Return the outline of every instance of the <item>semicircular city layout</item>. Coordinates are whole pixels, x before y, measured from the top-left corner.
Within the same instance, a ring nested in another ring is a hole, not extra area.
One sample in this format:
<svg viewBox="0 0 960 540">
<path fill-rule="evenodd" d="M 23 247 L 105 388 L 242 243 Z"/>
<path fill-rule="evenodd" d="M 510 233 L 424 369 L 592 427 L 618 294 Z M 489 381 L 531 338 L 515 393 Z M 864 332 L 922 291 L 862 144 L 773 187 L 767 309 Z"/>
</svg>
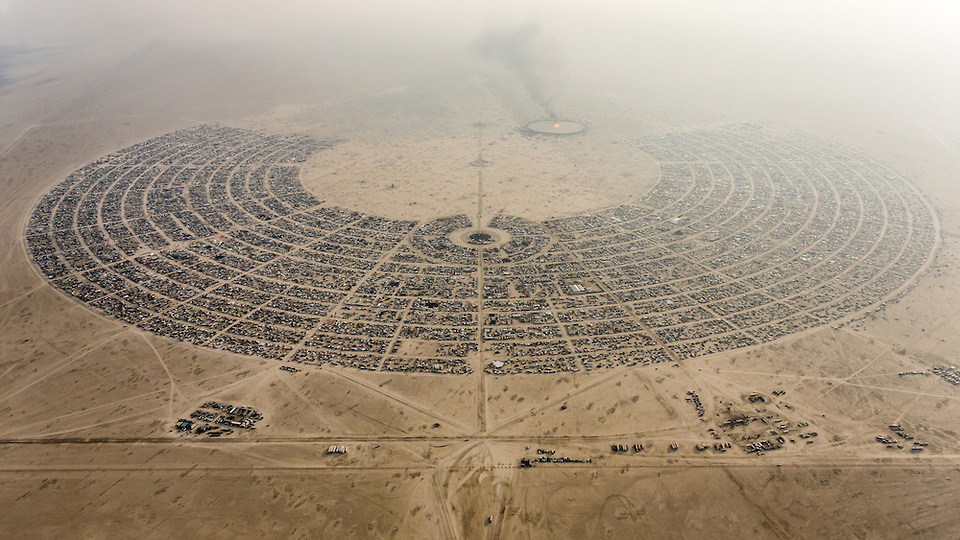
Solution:
<svg viewBox="0 0 960 540">
<path fill-rule="evenodd" d="M 327 204 L 300 185 L 300 163 L 335 143 L 206 125 L 161 136 L 111 154 L 74 172 L 44 196 L 33 211 L 26 233 L 27 247 L 38 269 L 54 286 L 104 314 L 159 335 L 234 353 L 313 364 L 331 363 L 368 370 L 462 374 L 480 370 L 493 374 L 587 371 L 628 365 L 670 362 L 766 342 L 809 329 L 849 321 L 901 295 L 932 262 L 939 242 L 939 220 L 928 201 L 898 173 L 848 148 L 800 134 L 784 134 L 750 125 L 649 137 L 623 143 L 659 162 L 660 180 L 652 190 L 620 205 L 541 222 L 504 214 L 447 215 L 425 220 L 399 220 L 363 214 L 343 203 Z"/>
</svg>

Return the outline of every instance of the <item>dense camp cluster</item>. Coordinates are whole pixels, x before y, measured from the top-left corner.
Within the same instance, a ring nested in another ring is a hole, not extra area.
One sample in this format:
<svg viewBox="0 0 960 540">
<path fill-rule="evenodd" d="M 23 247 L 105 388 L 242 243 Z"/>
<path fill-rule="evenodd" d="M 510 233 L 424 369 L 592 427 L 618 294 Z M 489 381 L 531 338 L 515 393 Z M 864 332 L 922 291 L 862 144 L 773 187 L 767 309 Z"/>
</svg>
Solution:
<svg viewBox="0 0 960 540">
<path fill-rule="evenodd" d="M 103 158 L 75 172 L 41 199 L 27 227 L 27 246 L 40 271 L 60 289 L 108 315 L 157 334 L 236 353 L 315 364 L 332 363 L 368 370 L 467 373 L 477 367 L 496 374 L 585 370 L 670 361 L 751 345 L 833 322 L 881 305 L 912 280 L 932 255 L 938 234 L 934 213 L 920 195 L 896 173 L 848 149 L 799 135 L 777 136 L 753 126 L 655 137 L 629 143 L 661 162 L 662 181 L 639 202 L 540 223 L 502 214 L 482 224 L 463 214 L 422 222 L 387 219 L 325 204 L 300 186 L 298 163 L 331 143 L 214 126 L 200 126 L 152 139 Z M 490 229 L 499 241 L 488 245 L 459 242 L 464 230 Z"/>
</svg>

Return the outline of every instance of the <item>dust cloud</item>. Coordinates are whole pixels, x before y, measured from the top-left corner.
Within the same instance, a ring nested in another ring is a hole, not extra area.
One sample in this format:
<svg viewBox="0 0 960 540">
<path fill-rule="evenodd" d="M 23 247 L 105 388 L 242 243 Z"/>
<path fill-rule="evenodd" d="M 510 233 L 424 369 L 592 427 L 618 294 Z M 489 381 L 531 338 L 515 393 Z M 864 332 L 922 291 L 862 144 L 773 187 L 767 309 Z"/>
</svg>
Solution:
<svg viewBox="0 0 960 540">
<path fill-rule="evenodd" d="M 361 88 L 415 86 L 427 80 L 483 78 L 520 121 L 543 115 L 511 103 L 525 96 L 554 117 L 562 96 L 563 114 L 573 117 L 589 114 L 586 101 L 611 101 L 604 91 L 633 94 L 625 109 L 641 106 L 697 117 L 808 117 L 811 112 L 848 117 L 892 115 L 929 125 L 951 141 L 960 140 L 956 95 L 960 87 L 960 44 L 951 22 L 960 19 L 960 6 L 950 2 L 929 2 L 921 9 L 898 2 L 809 2 L 797 6 L 752 0 L 718 3 L 690 0 L 662 5 L 624 2 L 605 3 L 602 9 L 574 2 L 483 3 L 459 5 L 431 0 L 400 5 L 382 0 L 358 4 L 286 2 L 283 9 L 252 1 L 171 2 L 142 4 L 110 0 L 80 3 L 63 0 L 4 0 L 0 8 L 0 45 L 47 50 L 43 65 L 3 62 L 7 87 L 19 80 L 26 86 L 39 83 L 72 93 L 94 91 L 80 100 L 86 105 L 111 99 L 95 81 L 109 82 L 110 77 L 137 77 L 129 102 L 134 107 L 173 95 L 198 105 L 293 100 L 305 95 Z"/>
</svg>

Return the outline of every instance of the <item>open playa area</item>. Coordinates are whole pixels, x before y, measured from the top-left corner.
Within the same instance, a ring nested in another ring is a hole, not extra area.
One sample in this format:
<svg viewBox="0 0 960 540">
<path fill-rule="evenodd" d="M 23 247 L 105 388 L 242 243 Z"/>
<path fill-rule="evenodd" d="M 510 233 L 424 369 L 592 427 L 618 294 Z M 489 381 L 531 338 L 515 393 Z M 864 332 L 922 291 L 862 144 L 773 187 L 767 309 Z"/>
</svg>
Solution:
<svg viewBox="0 0 960 540">
<path fill-rule="evenodd" d="M 931 54 L 922 40 L 863 60 L 860 48 L 830 48 L 831 39 L 882 40 L 871 29 L 816 26 L 825 50 L 804 48 L 812 34 L 773 31 L 797 17 L 743 1 L 726 11 L 687 1 L 683 9 L 618 7 L 615 15 L 534 4 L 521 17 L 504 6 L 462 10 L 428 3 L 409 12 L 377 2 L 377 9 L 296 7 L 309 17 L 267 14 L 261 6 L 207 29 L 154 9 L 121 8 L 95 21 L 56 0 L 43 1 L 66 10 L 51 21 L 16 1 L 0 1 L 0 29 L 33 28 L 0 36 L 0 502 L 0 537 L 567 538 L 950 538 L 960 536 L 960 308 L 960 113 L 952 102 L 960 83 L 945 66 L 960 58 L 960 47 L 943 43 Z M 899 10 L 887 7 L 865 18 L 892 33 Z M 198 7 L 196 21 L 217 16 L 213 7 Z"/>
</svg>

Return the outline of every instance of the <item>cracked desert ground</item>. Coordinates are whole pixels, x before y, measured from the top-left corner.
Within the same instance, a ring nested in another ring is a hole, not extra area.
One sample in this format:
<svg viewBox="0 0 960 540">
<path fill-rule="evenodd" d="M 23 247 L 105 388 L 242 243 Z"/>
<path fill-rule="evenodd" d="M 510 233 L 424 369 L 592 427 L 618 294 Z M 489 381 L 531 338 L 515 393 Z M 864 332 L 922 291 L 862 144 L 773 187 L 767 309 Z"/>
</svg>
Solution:
<svg viewBox="0 0 960 540">
<path fill-rule="evenodd" d="M 238 74 L 239 83 L 225 88 L 208 82 L 220 56 L 169 59 L 169 51 L 150 49 L 96 76 L 59 73 L 56 59 L 41 54 L 20 58 L 0 91 L 0 521 L 0 536 L 8 538 L 171 536 L 350 538 L 840 538 L 959 537 L 960 389 L 932 371 L 956 366 L 960 340 L 960 207 L 958 133 L 896 112 L 868 118 L 834 108 L 777 111 L 736 102 L 671 105 L 668 97 L 575 80 L 564 95 L 565 113 L 590 129 L 564 139 L 531 135 L 522 128 L 545 115 L 509 76 L 462 69 L 442 79 L 397 72 L 288 81 L 278 73 Z M 561 219 L 639 202 L 665 178 L 656 159 L 622 142 L 674 133 L 713 132 L 731 125 L 760 125 L 774 133 L 801 133 L 848 148 L 897 172 L 935 208 L 935 248 L 881 310 L 866 309 L 762 343 L 664 362 L 542 373 L 491 373 L 484 365 L 499 356 L 468 356 L 472 368 L 468 374 L 407 373 L 265 359 L 177 341 L 103 314 L 53 285 L 35 264 L 26 239 L 31 214 L 43 195 L 84 165 L 153 137 L 204 124 L 337 142 L 303 162 L 298 180 L 318 199 L 363 214 L 419 223 L 463 213 L 505 214 L 535 221 Z M 251 406 L 264 416 L 255 428 L 216 438 L 179 433 L 173 425 L 208 401 Z M 785 439 L 780 448 L 759 454 L 745 451 L 747 434 Z M 538 448 L 584 462 L 517 467 L 521 458 L 539 458 Z M 731 417 L 754 417 L 747 428 L 722 427 Z M 483 197 L 478 203 L 478 152 L 482 153 Z M 903 448 L 877 443 L 877 435 L 897 437 Z M 328 455 L 330 445 L 346 445 L 346 455 Z M 912 442 L 889 430 L 897 424 Z"/>
</svg>

